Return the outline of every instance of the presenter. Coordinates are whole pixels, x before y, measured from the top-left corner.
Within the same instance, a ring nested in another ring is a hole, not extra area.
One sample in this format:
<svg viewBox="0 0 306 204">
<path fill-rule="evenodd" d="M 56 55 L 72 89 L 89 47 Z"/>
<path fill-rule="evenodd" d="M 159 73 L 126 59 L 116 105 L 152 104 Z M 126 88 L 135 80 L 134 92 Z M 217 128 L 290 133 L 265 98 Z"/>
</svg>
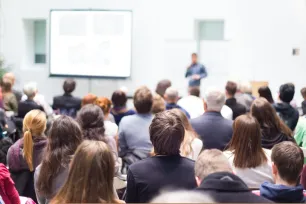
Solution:
<svg viewBox="0 0 306 204">
<path fill-rule="evenodd" d="M 196 53 L 194 53 L 191 55 L 192 59 L 192 63 L 188 67 L 185 75 L 186 79 L 188 76 L 189 80 L 189 88 L 192 87 L 199 87 L 201 82 L 201 79 L 205 78 L 207 75 L 206 69 L 204 66 L 204 65 L 198 63 L 198 58 Z"/>
</svg>

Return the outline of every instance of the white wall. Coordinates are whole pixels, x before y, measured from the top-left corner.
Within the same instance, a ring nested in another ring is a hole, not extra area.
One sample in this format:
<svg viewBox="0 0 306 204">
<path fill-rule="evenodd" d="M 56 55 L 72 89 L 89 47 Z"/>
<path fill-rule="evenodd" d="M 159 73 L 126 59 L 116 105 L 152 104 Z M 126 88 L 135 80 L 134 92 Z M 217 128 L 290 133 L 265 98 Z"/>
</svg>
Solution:
<svg viewBox="0 0 306 204">
<path fill-rule="evenodd" d="M 219 57 L 202 56 L 203 63 L 211 60 L 216 67 L 207 67 L 211 74 L 207 80 L 202 83 L 203 90 L 208 86 L 214 86 L 223 87 L 226 79 L 233 76 L 249 80 L 268 80 L 275 93 L 280 84 L 286 82 L 294 82 L 298 91 L 304 85 L 304 66 L 306 69 L 306 5 L 304 0 L 189 0 L 63 0 L 2 0 L 0 19 L 2 31 L 0 35 L 0 53 L 2 52 L 8 63 L 12 65 L 18 77 L 17 85 L 21 86 L 25 81 L 34 80 L 40 84 L 40 92 L 46 95 L 50 103 L 53 96 L 62 93 L 61 86 L 64 78 L 49 78 L 48 65 L 35 65 L 28 62 L 29 56 L 27 35 L 24 23 L 25 19 L 48 19 L 49 9 L 129 9 L 133 11 L 132 75 L 128 80 L 93 79 L 90 84 L 89 79 L 78 79 L 77 95 L 82 96 L 90 91 L 96 94 L 109 96 L 113 91 L 121 86 L 127 86 L 131 92 L 138 86 L 145 84 L 154 89 L 158 80 L 165 78 L 172 80 L 174 85 L 180 89 L 181 94 L 186 94 L 187 82 L 184 78 L 184 70 L 189 63 L 190 53 L 197 50 L 195 39 L 195 20 L 214 19 L 225 19 L 225 42 L 215 42 L 226 48 L 226 58 L 221 57 L 220 62 L 215 62 Z M 300 56 L 291 56 L 293 46 L 301 49 Z M 224 69 L 224 72 L 214 72 L 213 69 Z M 297 91 L 296 98 L 300 100 L 300 95 Z M 206 42 L 202 42 L 204 47 Z M 210 53 L 208 49 L 204 51 Z"/>
</svg>

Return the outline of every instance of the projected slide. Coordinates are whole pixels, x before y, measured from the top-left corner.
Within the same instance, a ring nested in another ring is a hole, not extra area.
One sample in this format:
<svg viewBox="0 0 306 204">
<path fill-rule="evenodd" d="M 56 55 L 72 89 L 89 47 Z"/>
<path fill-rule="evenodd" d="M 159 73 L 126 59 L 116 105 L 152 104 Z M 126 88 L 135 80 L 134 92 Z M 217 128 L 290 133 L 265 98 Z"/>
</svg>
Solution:
<svg viewBox="0 0 306 204">
<path fill-rule="evenodd" d="M 49 58 L 51 75 L 63 75 L 103 77 L 129 77 L 131 68 L 132 15 L 131 11 L 112 11 L 82 10 L 52 10 L 50 13 L 50 49 Z"/>
</svg>

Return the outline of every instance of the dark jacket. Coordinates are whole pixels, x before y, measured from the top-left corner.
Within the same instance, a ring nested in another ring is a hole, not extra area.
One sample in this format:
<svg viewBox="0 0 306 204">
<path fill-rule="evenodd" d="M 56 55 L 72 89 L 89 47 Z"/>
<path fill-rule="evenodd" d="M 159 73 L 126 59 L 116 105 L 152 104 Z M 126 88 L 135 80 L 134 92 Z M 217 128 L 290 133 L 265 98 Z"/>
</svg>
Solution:
<svg viewBox="0 0 306 204">
<path fill-rule="evenodd" d="M 181 110 L 187 117 L 189 119 L 190 119 L 190 115 L 185 109 L 178 105 L 174 103 L 167 103 L 166 106 L 166 110 L 177 109 Z"/>
<path fill-rule="evenodd" d="M 14 89 L 12 91 L 16 98 L 17 102 L 20 102 L 22 97 L 22 92 L 18 90 Z"/>
<path fill-rule="evenodd" d="M 114 108 L 111 110 L 111 114 L 114 116 L 115 122 L 119 127 L 119 124 L 121 121 L 123 117 L 136 114 L 136 111 L 132 110 L 128 110 L 125 112 L 120 112 L 120 109 L 116 110 L 116 108 Z"/>
<path fill-rule="evenodd" d="M 182 157 L 179 155 L 175 155 L 173 156 L 156 156 L 145 159 L 135 163 L 130 166 L 127 177 L 127 182 L 126 197 L 125 201 L 128 203 L 144 203 L 148 202 L 157 195 L 164 189 L 194 189 L 196 186 L 194 171 L 194 161 L 187 158 Z"/>
<path fill-rule="evenodd" d="M 39 110 L 44 111 L 44 110 L 42 106 L 37 104 L 35 101 L 28 99 L 27 100 L 19 102 L 18 109 L 18 118 L 24 118 L 26 114 L 32 110 L 38 109 Z"/>
<path fill-rule="evenodd" d="M 279 116 L 293 132 L 297 124 L 299 117 L 299 112 L 288 103 L 275 103 L 273 105 L 276 111 Z"/>
<path fill-rule="evenodd" d="M 63 94 L 65 95 L 54 97 L 53 100 L 53 108 L 54 110 L 58 110 L 60 114 L 65 115 L 71 116 L 72 117 L 76 117 L 77 111 L 80 110 L 81 106 L 81 99 L 73 96 L 70 94 Z"/>
<path fill-rule="evenodd" d="M 246 107 L 239 103 L 238 104 L 235 98 L 230 98 L 226 100 L 225 104 L 232 109 L 233 113 L 233 119 L 234 121 L 237 117 L 246 113 Z"/>
<path fill-rule="evenodd" d="M 305 202 L 305 198 L 303 192 L 303 187 L 304 186 L 300 185 L 293 187 L 281 185 L 278 185 L 267 182 L 266 182 L 261 185 L 260 190 L 260 195 L 274 202 L 281 203 L 300 203 Z"/>
<path fill-rule="evenodd" d="M 275 145 L 284 141 L 290 141 L 295 142 L 294 137 L 290 136 L 288 136 L 280 132 L 276 132 L 270 131 L 269 133 L 266 131 L 262 130 L 262 148 L 268 149 L 272 149 L 274 145 Z"/>
<path fill-rule="evenodd" d="M 217 172 L 219 173 L 214 173 L 207 176 L 196 190 L 196 191 L 206 193 L 214 200 L 218 203 L 267 203 L 272 202 L 254 194 L 249 190 L 247 185 L 237 176 L 231 173 L 227 172 Z"/>
<path fill-rule="evenodd" d="M 223 118 L 223 116 L 218 112 L 205 112 L 203 115 L 197 118 L 191 120 L 191 124 L 193 128 L 199 136 L 203 143 L 203 149 L 218 149 L 222 151 L 223 151 L 228 143 L 231 139 L 233 131 L 232 126 L 233 122 L 230 120 Z"/>
</svg>

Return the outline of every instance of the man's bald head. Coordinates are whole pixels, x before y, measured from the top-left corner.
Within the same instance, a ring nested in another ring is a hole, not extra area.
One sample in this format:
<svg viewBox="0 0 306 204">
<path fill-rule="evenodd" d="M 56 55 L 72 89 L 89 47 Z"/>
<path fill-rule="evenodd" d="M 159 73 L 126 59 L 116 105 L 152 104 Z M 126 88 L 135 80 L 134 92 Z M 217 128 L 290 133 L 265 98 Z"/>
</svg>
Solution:
<svg viewBox="0 0 306 204">
<path fill-rule="evenodd" d="M 15 75 L 11 72 L 7 72 L 9 73 L 4 74 L 3 79 L 6 79 L 11 80 L 13 86 L 15 82 Z"/>
</svg>

